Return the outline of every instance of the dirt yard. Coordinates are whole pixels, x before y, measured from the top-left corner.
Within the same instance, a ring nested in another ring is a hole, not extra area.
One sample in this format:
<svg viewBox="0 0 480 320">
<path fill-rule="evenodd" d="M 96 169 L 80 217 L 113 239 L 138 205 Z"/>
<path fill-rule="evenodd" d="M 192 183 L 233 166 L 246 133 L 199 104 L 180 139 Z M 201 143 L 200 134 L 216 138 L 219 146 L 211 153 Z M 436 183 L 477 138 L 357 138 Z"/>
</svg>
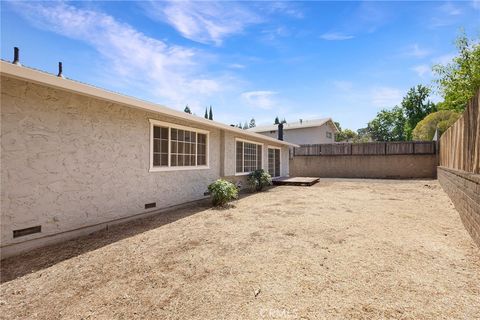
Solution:
<svg viewBox="0 0 480 320">
<path fill-rule="evenodd" d="M 245 196 L 231 208 L 222 210 L 209 209 L 207 205 L 190 207 L 103 231 L 82 239 L 35 251 L 27 255 L 2 261 L 1 308 L 0 317 L 7 319 L 95 319 L 137 319 L 144 318 L 167 319 L 386 319 L 480 319 L 480 252 L 465 230 L 456 211 L 436 181 L 324 180 L 312 187 L 276 187 L 262 193 Z"/>
</svg>

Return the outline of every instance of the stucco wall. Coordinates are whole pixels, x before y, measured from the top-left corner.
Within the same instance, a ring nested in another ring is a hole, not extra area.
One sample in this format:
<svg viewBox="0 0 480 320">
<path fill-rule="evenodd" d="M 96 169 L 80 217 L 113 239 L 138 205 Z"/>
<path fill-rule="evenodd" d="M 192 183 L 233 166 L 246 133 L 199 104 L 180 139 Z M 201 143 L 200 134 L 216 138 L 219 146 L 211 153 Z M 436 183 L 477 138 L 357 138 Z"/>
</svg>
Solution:
<svg viewBox="0 0 480 320">
<path fill-rule="evenodd" d="M 203 198 L 208 184 L 222 176 L 235 174 L 235 153 L 234 134 L 203 125 L 192 125 L 186 121 L 92 98 L 86 96 L 2 76 L 1 83 L 1 242 L 3 257 L 49 243 L 65 240 L 72 236 L 92 231 L 103 223 L 124 219 Z M 149 118 L 209 131 L 209 169 L 149 172 L 150 125 Z M 13 230 L 39 226 L 42 232 L 13 239 Z M 157 208 L 144 210 L 145 204 L 156 202 Z M 282 172 L 288 172 L 288 163 Z"/>
<path fill-rule="evenodd" d="M 332 127 L 327 123 L 319 127 L 315 127 L 292 129 L 284 130 L 284 140 L 292 143 L 299 144 L 315 144 L 330 143 L 334 143 L 334 131 Z M 273 138 L 277 138 L 277 131 L 273 132 L 268 131 L 266 132 L 257 132 L 259 133 Z M 326 138 L 326 132 L 330 132 L 333 136 L 330 138 Z"/>
<path fill-rule="evenodd" d="M 225 155 L 230 155 L 225 157 L 224 168 L 224 176 L 229 177 L 229 180 L 233 182 L 237 181 L 241 181 L 244 186 L 246 180 L 244 176 L 240 175 L 236 175 L 235 169 L 236 169 L 235 157 L 236 151 L 235 143 L 236 139 L 242 139 L 262 144 L 262 168 L 268 172 L 268 146 L 281 147 L 281 176 L 288 176 L 289 172 L 288 147 L 275 144 L 270 142 L 266 143 L 259 139 L 253 139 L 250 137 L 235 133 L 231 132 L 225 132 L 224 146 L 225 150 Z"/>
<path fill-rule="evenodd" d="M 356 178 L 436 178 L 436 155 L 363 155 L 359 156 L 351 155 L 347 156 L 295 156 L 290 162 L 290 172 L 292 176 L 331 177 Z"/>
<path fill-rule="evenodd" d="M 480 175 L 443 167 L 438 167 L 438 179 L 443 189 L 447 193 L 459 214 L 464 225 L 478 246 L 480 247 Z"/>
</svg>

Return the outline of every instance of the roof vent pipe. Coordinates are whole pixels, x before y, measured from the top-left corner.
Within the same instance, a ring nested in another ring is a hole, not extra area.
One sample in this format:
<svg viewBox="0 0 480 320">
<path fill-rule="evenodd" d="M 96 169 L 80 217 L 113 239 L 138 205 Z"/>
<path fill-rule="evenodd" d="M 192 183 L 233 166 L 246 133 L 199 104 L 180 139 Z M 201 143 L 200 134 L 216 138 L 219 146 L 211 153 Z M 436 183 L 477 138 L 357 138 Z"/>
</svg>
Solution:
<svg viewBox="0 0 480 320">
<path fill-rule="evenodd" d="M 63 67 L 62 62 L 59 62 L 58 65 L 58 72 L 57 76 L 63 78 L 64 78 L 63 73 Z"/>
<path fill-rule="evenodd" d="M 279 123 L 278 126 L 278 140 L 283 141 L 283 133 L 284 135 L 283 128 L 283 123 Z"/>
<path fill-rule="evenodd" d="M 15 64 L 21 66 L 19 59 L 19 49 L 18 47 L 14 47 L 14 57 L 13 64 Z"/>
</svg>

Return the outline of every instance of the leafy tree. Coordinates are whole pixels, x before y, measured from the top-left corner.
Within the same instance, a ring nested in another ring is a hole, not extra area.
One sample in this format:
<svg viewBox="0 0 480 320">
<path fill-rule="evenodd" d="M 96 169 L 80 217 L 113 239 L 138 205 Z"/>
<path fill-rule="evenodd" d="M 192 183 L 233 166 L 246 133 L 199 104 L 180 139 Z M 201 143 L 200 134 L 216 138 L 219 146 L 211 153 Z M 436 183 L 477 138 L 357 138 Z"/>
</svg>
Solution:
<svg viewBox="0 0 480 320">
<path fill-rule="evenodd" d="M 276 125 L 280 124 L 280 122 L 278 116 L 277 116 L 274 121 L 274 125 Z"/>
<path fill-rule="evenodd" d="M 369 122 L 367 128 L 368 132 L 375 141 L 404 141 L 405 139 L 404 127 L 405 127 L 406 120 L 401 107 L 396 106 L 392 110 L 388 110 L 384 109 L 377 113 L 377 116 L 373 120 Z"/>
<path fill-rule="evenodd" d="M 253 117 L 250 121 L 249 126 L 249 128 L 253 128 L 256 127 L 256 123 L 254 118 Z"/>
<path fill-rule="evenodd" d="M 405 117 L 405 126 L 404 131 L 406 140 L 412 140 L 412 132 L 418 122 L 425 118 L 425 116 L 436 110 L 435 104 L 429 100 L 427 100 L 430 93 L 430 89 L 422 85 L 417 85 L 416 87 L 412 87 L 404 98 L 401 104 Z"/>
<path fill-rule="evenodd" d="M 452 110 L 459 112 L 463 111 L 468 102 L 475 94 L 480 87 L 480 42 L 471 40 L 467 38 L 463 31 L 456 40 L 456 44 L 459 54 L 454 58 L 452 62 L 446 65 L 434 65 L 433 70 L 438 77 L 435 81 L 437 83 L 439 90 L 443 97 L 444 101 L 439 107 L 439 109 Z"/>
<path fill-rule="evenodd" d="M 341 130 L 341 134 L 342 140 L 335 140 L 338 141 L 350 141 L 348 140 L 354 141 L 357 139 L 358 135 L 356 132 L 350 129 L 346 129 L 342 131 Z"/>
<path fill-rule="evenodd" d="M 209 120 L 213 120 L 213 115 L 212 106 L 210 106 L 209 114 L 208 118 Z"/>
<path fill-rule="evenodd" d="M 205 111 L 204 117 L 205 119 L 209 119 L 208 114 L 208 108 L 206 108 Z"/>
<path fill-rule="evenodd" d="M 356 142 L 367 142 L 371 141 L 371 137 L 368 131 L 368 128 L 361 128 L 357 130 L 357 138 L 353 141 Z"/>
<path fill-rule="evenodd" d="M 339 122 L 334 122 L 335 125 L 339 131 L 342 131 L 341 126 Z"/>
<path fill-rule="evenodd" d="M 456 112 L 452 110 L 441 110 L 436 112 L 435 112 L 428 115 L 422 120 L 419 122 L 413 131 L 413 140 L 419 140 L 430 141 L 433 139 L 436 129 L 438 129 L 441 136 L 447 129 L 457 121 L 461 114 Z"/>
<path fill-rule="evenodd" d="M 184 110 L 185 113 L 192 114 L 192 113 L 188 105 L 187 104 Z"/>
</svg>

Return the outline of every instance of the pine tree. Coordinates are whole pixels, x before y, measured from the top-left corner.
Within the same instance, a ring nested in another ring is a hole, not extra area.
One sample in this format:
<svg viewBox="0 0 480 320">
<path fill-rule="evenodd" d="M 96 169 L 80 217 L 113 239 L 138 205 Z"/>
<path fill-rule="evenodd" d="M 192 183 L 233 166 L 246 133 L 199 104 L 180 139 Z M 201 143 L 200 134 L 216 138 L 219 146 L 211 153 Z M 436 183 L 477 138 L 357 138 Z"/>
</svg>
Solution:
<svg viewBox="0 0 480 320">
<path fill-rule="evenodd" d="M 245 130 L 248 129 L 248 125 L 246 121 L 243 126 L 244 131 Z"/>
<path fill-rule="evenodd" d="M 187 104 L 184 110 L 185 113 L 192 114 L 192 113 L 188 105 L 189 104 Z"/>
<path fill-rule="evenodd" d="M 280 124 L 280 122 L 278 116 L 275 118 L 274 124 L 276 125 Z"/>
<path fill-rule="evenodd" d="M 250 121 L 249 125 L 249 129 L 250 128 L 256 127 L 256 123 L 254 118 L 253 117 Z"/>
<path fill-rule="evenodd" d="M 209 116 L 209 120 L 213 120 L 213 117 L 212 106 L 210 106 Z"/>
<path fill-rule="evenodd" d="M 205 111 L 204 118 L 207 119 L 208 119 L 208 110 L 207 112 L 208 108 L 206 108 Z"/>
</svg>

